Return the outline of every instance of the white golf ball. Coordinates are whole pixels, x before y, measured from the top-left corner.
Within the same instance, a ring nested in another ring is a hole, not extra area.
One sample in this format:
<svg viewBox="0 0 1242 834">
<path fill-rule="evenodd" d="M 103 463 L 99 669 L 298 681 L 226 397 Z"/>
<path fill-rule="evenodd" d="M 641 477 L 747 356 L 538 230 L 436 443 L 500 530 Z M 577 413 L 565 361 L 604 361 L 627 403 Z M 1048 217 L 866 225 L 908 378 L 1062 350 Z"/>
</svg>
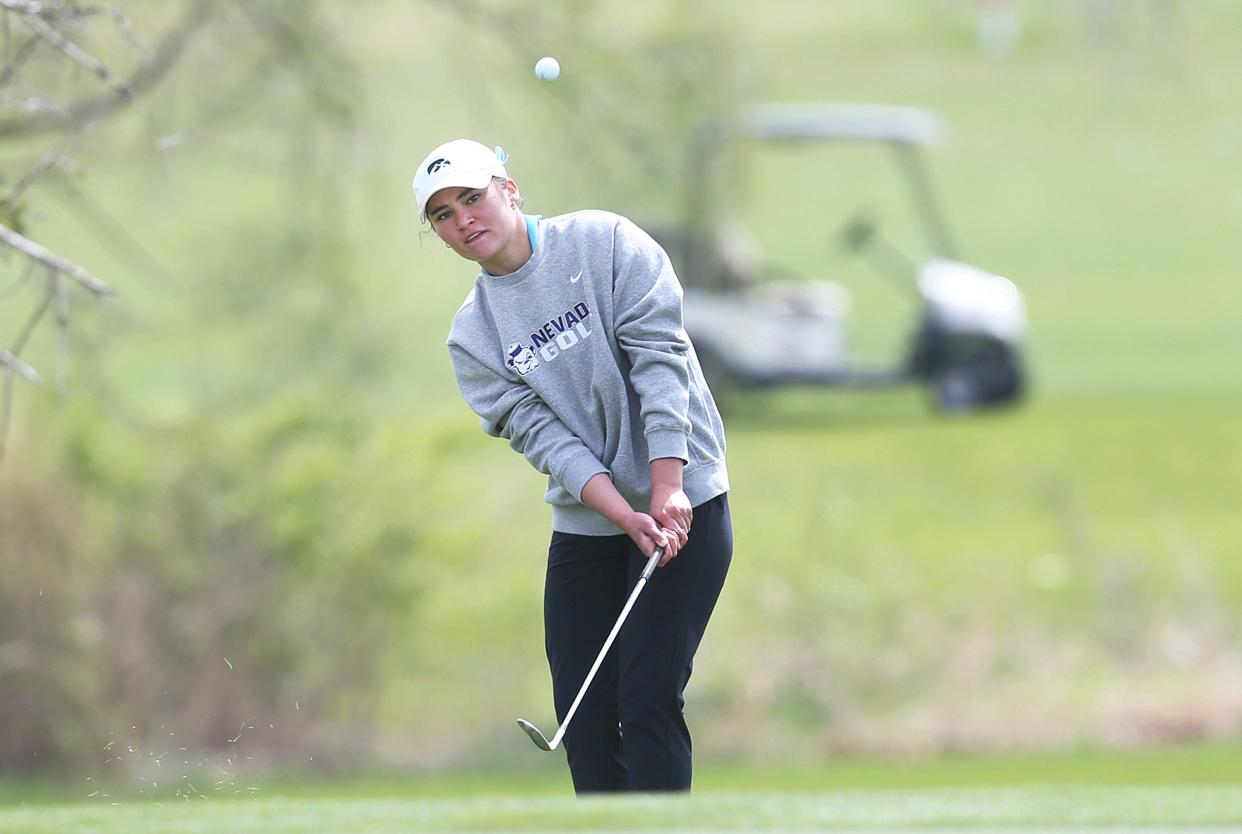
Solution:
<svg viewBox="0 0 1242 834">
<path fill-rule="evenodd" d="M 551 81 L 556 79 L 560 73 L 560 66 L 558 61 L 554 58 L 550 56 L 545 56 L 538 60 L 535 66 L 535 74 L 538 79 L 545 81 Z"/>
</svg>

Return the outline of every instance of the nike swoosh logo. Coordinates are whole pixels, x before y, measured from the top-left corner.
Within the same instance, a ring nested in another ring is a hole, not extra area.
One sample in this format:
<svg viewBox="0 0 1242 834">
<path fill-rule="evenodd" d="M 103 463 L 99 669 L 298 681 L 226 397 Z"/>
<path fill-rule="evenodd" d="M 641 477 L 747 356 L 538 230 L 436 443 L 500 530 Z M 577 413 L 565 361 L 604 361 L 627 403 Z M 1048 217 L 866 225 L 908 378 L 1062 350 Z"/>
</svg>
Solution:
<svg viewBox="0 0 1242 834">
<path fill-rule="evenodd" d="M 577 274 L 573 276 L 569 279 L 571 283 L 577 283 L 580 279 L 582 275 L 581 269 Z"/>
</svg>

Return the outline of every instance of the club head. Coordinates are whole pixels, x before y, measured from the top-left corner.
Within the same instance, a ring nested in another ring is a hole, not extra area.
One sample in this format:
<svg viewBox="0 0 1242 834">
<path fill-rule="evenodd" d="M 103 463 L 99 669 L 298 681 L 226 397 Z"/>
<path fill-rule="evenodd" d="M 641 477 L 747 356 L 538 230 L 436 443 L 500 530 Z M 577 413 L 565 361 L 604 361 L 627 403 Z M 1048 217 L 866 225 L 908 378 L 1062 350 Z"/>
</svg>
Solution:
<svg viewBox="0 0 1242 834">
<path fill-rule="evenodd" d="M 529 736 L 536 746 L 545 751 L 551 752 L 553 749 L 549 742 L 539 729 L 530 722 L 518 717 L 517 722 L 518 726 Z"/>
</svg>

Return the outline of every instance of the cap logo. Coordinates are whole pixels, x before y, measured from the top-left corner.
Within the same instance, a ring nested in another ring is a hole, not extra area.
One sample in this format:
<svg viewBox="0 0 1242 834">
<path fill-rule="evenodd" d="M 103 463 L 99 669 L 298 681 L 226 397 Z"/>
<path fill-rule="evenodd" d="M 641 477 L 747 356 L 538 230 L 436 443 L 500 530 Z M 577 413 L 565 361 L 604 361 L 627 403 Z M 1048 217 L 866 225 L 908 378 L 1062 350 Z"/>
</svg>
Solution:
<svg viewBox="0 0 1242 834">
<path fill-rule="evenodd" d="M 426 170 L 429 175 L 436 172 L 442 168 L 451 164 L 450 160 L 443 158 L 438 158 L 429 164 Z"/>
</svg>

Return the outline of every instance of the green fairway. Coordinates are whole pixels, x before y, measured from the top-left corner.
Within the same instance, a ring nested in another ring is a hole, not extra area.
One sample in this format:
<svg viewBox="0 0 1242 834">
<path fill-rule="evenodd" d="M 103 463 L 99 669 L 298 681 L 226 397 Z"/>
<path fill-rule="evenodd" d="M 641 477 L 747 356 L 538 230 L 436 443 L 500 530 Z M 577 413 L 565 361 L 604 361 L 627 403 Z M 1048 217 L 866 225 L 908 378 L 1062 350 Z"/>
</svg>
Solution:
<svg viewBox="0 0 1242 834">
<path fill-rule="evenodd" d="M 183 801 L 37 807 L 0 811 L 0 831 L 25 834 L 134 834 L 218 832 L 278 834 L 305 834 L 467 831 L 486 832 L 523 831 L 896 831 L 1015 830 L 1074 831 L 1205 827 L 1242 824 L 1242 788 L 1097 788 L 1049 786 L 978 789 L 798 792 L 719 792 L 680 798 L 652 797 L 569 799 L 511 796 L 481 796 L 446 799 L 250 799 L 234 801 Z"/>
<path fill-rule="evenodd" d="M 67 795 L 50 787 L 0 786 L 0 832 L 18 834 L 187 832 L 261 832 L 265 834 L 472 831 L 901 831 L 1006 830 L 1070 831 L 1212 827 L 1242 824 L 1242 787 L 1237 780 L 1237 756 L 1229 745 L 1202 745 L 1125 753 L 1084 751 L 1056 756 L 964 756 L 912 761 L 843 759 L 818 767 L 707 767 L 698 775 L 696 792 L 690 797 L 570 798 L 567 775 L 558 767 L 537 767 L 524 771 L 395 775 L 326 780 L 262 780 L 187 798 L 166 786 L 159 799 L 137 797 L 132 789 L 112 795 Z"/>
</svg>

